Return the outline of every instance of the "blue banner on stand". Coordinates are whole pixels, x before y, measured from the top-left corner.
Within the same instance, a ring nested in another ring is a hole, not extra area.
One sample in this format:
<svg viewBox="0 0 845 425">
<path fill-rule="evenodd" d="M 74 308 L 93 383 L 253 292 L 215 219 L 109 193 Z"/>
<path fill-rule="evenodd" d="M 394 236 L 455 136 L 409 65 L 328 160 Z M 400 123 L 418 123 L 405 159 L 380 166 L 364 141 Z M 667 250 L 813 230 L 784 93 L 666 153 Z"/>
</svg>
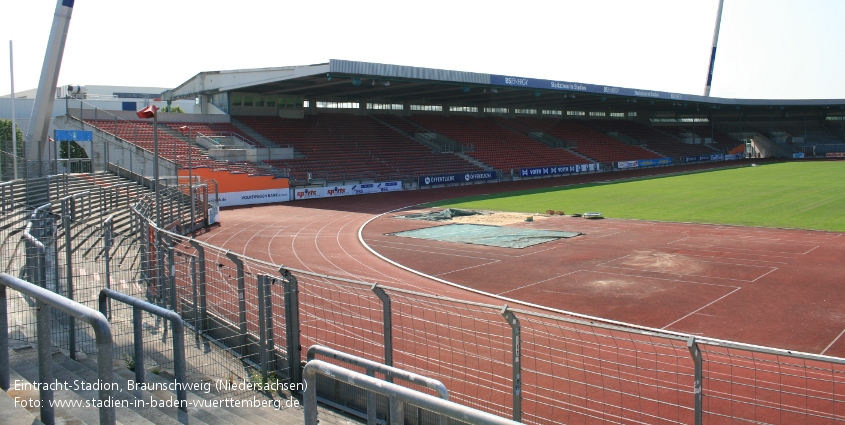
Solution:
<svg viewBox="0 0 845 425">
<path fill-rule="evenodd" d="M 478 181 L 487 181 L 497 179 L 497 173 L 494 171 L 487 171 L 485 172 L 461 173 L 426 176 L 419 177 L 418 184 L 421 186 L 444 184 L 464 183 Z"/>
<path fill-rule="evenodd" d="M 55 135 L 54 139 L 57 141 L 93 141 L 93 131 L 71 130 L 55 130 Z"/>
<path fill-rule="evenodd" d="M 592 163 L 590 164 L 582 164 L 563 166 L 540 167 L 528 168 L 524 168 L 520 169 L 520 177 L 537 177 L 576 173 L 583 172 L 596 171 L 597 164 Z"/>
<path fill-rule="evenodd" d="M 672 158 L 660 158 L 656 159 L 638 160 L 638 167 L 650 167 L 659 166 L 672 165 Z"/>
</svg>

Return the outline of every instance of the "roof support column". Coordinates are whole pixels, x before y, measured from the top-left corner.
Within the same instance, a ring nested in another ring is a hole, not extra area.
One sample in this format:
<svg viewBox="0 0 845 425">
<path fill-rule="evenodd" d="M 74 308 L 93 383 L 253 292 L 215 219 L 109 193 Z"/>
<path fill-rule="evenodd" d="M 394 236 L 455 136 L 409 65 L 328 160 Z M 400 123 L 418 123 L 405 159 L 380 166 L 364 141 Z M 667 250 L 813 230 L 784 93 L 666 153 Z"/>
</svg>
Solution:
<svg viewBox="0 0 845 425">
<path fill-rule="evenodd" d="M 200 104 L 200 112 L 203 114 L 208 114 L 209 112 L 209 108 L 208 108 L 210 101 L 210 96 L 206 94 L 201 94 L 200 96 L 199 94 Z"/>
</svg>

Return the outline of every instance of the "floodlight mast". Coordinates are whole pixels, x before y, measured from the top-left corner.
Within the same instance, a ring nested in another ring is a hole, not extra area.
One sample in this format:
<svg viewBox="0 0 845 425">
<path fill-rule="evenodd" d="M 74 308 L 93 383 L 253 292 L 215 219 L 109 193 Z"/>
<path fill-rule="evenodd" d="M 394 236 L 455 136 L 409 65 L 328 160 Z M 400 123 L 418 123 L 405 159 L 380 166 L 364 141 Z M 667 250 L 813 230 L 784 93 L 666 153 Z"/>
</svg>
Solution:
<svg viewBox="0 0 845 425">
<path fill-rule="evenodd" d="M 57 0 L 52 26 L 46 50 L 32 115 L 28 132 L 25 136 L 25 158 L 29 161 L 36 161 L 32 166 L 28 166 L 26 170 L 26 201 L 28 205 L 35 206 L 46 204 L 49 200 L 49 183 L 47 177 L 50 172 L 49 162 L 50 158 L 49 139 L 48 134 L 59 74 L 71 16 L 74 0 Z"/>
<path fill-rule="evenodd" d="M 12 151 L 11 155 L 13 164 L 13 177 L 16 181 L 18 178 L 18 160 L 17 156 L 18 152 L 17 145 L 18 142 L 16 132 L 17 127 L 16 124 L 16 115 L 15 104 L 16 98 L 14 84 L 13 44 L 13 41 L 9 39 L 10 68 L 11 96 L 11 117 Z"/>
<path fill-rule="evenodd" d="M 26 139 L 29 143 L 27 158 L 36 161 L 49 161 L 48 136 L 50 121 L 62 59 L 68 31 L 74 0 L 57 0 L 56 8 L 37 90 L 32 118 Z"/>
<path fill-rule="evenodd" d="M 705 97 L 709 97 L 710 93 L 715 61 L 718 40 L 719 34 L 724 0 L 719 0 L 715 26 L 710 60 L 704 95 Z"/>
</svg>

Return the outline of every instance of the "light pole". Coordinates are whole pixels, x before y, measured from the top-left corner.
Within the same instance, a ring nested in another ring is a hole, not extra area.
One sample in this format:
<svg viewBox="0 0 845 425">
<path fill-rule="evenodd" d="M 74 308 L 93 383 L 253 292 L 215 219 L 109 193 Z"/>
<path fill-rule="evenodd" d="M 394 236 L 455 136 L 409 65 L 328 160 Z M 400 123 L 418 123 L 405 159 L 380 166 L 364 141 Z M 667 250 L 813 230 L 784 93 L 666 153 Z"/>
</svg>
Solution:
<svg viewBox="0 0 845 425">
<path fill-rule="evenodd" d="M 713 38 L 711 54 L 704 94 L 705 97 L 709 97 L 715 63 L 716 52 L 721 22 L 722 11 L 724 0 L 719 0 Z"/>
<path fill-rule="evenodd" d="M 16 120 L 15 101 L 14 76 L 13 53 L 13 44 L 12 40 L 9 40 L 10 64 L 11 95 L 11 123 L 12 145 L 12 154 L 11 156 L 13 164 L 13 177 L 16 181 L 18 177 L 17 139 L 16 134 Z"/>
<path fill-rule="evenodd" d="M 189 192 L 191 211 L 190 210 L 191 218 L 191 231 L 193 232 L 196 220 L 194 196 L 193 188 L 192 159 L 192 149 L 191 138 L 192 130 L 189 126 L 184 126 L 179 129 L 188 129 L 188 162 L 189 184 Z"/>
</svg>

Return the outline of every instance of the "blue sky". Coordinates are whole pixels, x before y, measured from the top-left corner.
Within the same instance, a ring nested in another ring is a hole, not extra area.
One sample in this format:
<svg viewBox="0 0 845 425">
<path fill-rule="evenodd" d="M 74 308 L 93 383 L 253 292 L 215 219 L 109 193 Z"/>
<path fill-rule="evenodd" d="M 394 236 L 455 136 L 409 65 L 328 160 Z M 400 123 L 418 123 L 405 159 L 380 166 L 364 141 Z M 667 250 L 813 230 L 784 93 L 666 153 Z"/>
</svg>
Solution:
<svg viewBox="0 0 845 425">
<path fill-rule="evenodd" d="M 389 1 L 287 1 L 147 0 L 143 3 L 109 0 L 75 0 L 59 84 L 144 86 L 172 88 L 201 71 L 254 68 L 321 63 L 331 58 L 510 75 L 693 94 L 703 94 L 718 0 L 471 1 L 467 0 Z M 845 99 L 845 0 L 725 0 L 711 97 L 763 99 Z M 0 36 L 0 94 L 10 93 L 8 42 L 14 41 L 15 90 L 36 88 L 56 2 L 52 0 L 5 1 Z"/>
</svg>

